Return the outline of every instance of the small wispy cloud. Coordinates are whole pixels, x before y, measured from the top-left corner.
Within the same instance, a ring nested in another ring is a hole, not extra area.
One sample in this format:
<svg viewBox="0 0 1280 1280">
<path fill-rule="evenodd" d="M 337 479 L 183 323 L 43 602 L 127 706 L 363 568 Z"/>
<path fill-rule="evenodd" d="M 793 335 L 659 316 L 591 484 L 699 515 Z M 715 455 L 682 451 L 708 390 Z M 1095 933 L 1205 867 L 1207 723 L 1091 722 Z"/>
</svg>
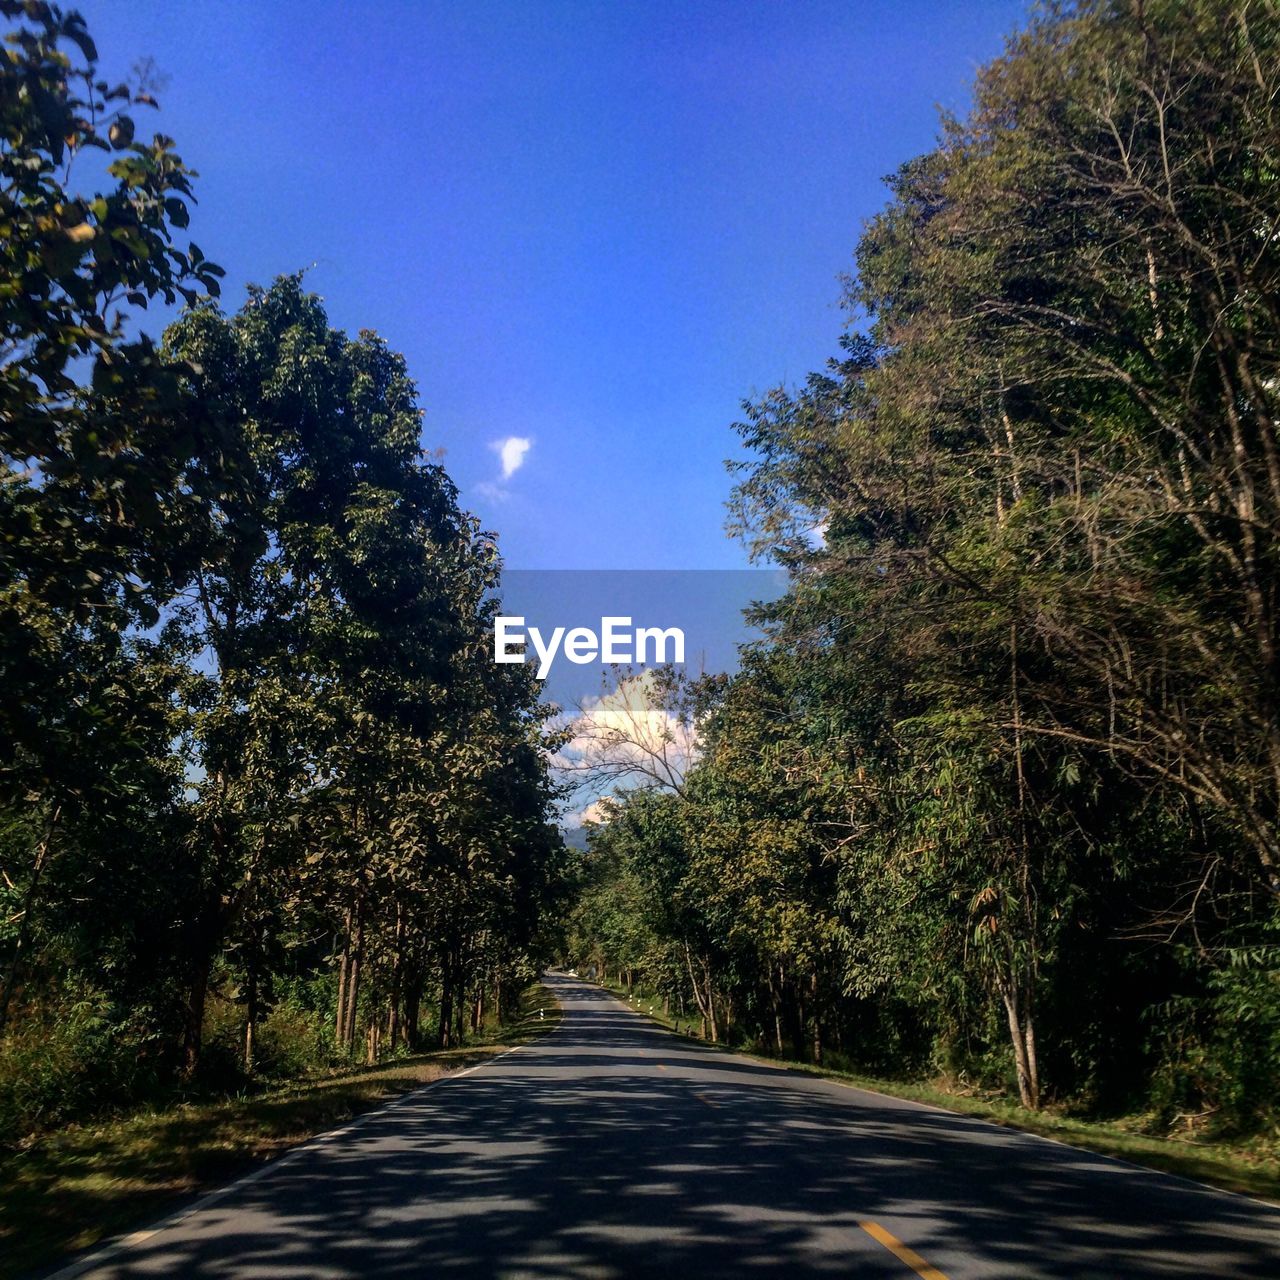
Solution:
<svg viewBox="0 0 1280 1280">
<path fill-rule="evenodd" d="M 503 502 L 510 496 L 506 484 L 523 465 L 533 443 L 532 438 L 512 435 L 489 443 L 489 448 L 498 455 L 502 475 L 492 480 L 481 481 L 475 485 L 475 493 L 492 502 Z"/>
<path fill-rule="evenodd" d="M 509 480 L 522 466 L 533 442 L 529 437 L 510 436 L 492 443 L 491 447 L 498 453 L 501 463 L 503 481 Z"/>
</svg>

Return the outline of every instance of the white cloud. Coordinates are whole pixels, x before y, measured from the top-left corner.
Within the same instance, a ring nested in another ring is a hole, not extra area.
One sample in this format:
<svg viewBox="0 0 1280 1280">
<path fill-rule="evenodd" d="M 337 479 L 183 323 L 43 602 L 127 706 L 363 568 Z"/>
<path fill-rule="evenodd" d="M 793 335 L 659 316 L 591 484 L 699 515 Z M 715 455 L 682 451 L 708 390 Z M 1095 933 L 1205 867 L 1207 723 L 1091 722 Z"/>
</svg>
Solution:
<svg viewBox="0 0 1280 1280">
<path fill-rule="evenodd" d="M 651 670 L 641 674 L 624 677 L 612 692 L 583 700 L 577 715 L 568 720 L 569 739 L 551 759 L 554 766 L 570 774 L 582 774 L 598 785 L 626 780 L 677 790 L 699 751 L 695 726 L 682 720 L 665 703 Z"/>
<path fill-rule="evenodd" d="M 509 436 L 502 440 L 494 442 L 491 446 L 500 457 L 502 469 L 502 481 L 508 480 L 521 468 L 533 442 L 529 437 Z"/>
<path fill-rule="evenodd" d="M 568 814 L 562 819 L 562 826 L 566 829 L 578 829 L 591 825 L 608 822 L 616 811 L 616 802 L 607 796 L 593 801 L 580 811 Z"/>
</svg>

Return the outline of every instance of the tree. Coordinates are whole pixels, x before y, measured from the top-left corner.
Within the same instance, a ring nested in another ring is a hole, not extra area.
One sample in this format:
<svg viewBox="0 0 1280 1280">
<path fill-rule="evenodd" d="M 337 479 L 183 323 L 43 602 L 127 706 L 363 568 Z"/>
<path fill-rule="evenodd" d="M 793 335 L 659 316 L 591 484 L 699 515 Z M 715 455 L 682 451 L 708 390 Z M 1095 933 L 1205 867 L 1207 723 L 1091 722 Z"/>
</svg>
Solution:
<svg viewBox="0 0 1280 1280">
<path fill-rule="evenodd" d="M 791 572 L 788 596 L 758 615 L 768 634 L 699 731 L 699 758 L 683 781 L 687 869 L 718 944 L 714 963 L 740 1029 L 759 1035 L 789 969 L 815 974 L 825 1021 L 895 1068 L 1009 1073 L 1025 1106 L 1073 1086 L 1115 1090 L 1162 1069 L 1129 1025 L 1160 1009 L 1225 1009 L 1229 956 L 1269 957 L 1275 915 L 1277 790 L 1275 385 L 1275 107 L 1280 25 L 1265 6 L 1092 1 L 1044 7 L 979 76 L 971 115 L 945 121 L 938 146 L 894 175 L 889 205 L 865 230 L 846 297 L 853 324 L 838 358 L 799 389 L 778 388 L 747 406 L 729 529 Z M 1072 1014 L 1072 983 L 1107 992 L 1128 1014 Z"/>
<path fill-rule="evenodd" d="M 131 318 L 153 298 L 173 300 L 216 288 L 221 271 L 193 245 L 180 249 L 173 234 L 187 225 L 192 175 L 163 136 L 136 142 L 132 106 L 155 106 L 150 93 L 99 79 L 96 50 L 80 16 L 49 5 L 6 2 L 0 12 L 15 24 L 0 60 L 0 285 L 0 442 L 4 463 L 0 500 L 0 671 L 7 692 L 0 710 L 0 800 L 33 834 L 25 855 L 6 869 L 11 882 L 23 884 L 13 917 L 17 926 L 0 989 L 1 1028 L 67 831 L 107 808 L 119 814 L 142 794 L 154 798 L 155 772 L 172 772 L 136 749 L 135 732 L 142 721 L 164 721 L 170 654 L 130 633 L 157 624 L 160 609 L 186 569 L 183 547 L 200 516 L 203 494 L 185 479 L 191 456 L 215 448 L 202 417 L 180 401 L 177 371 L 160 359 L 147 339 L 126 337 Z M 73 160 L 107 152 L 105 190 L 81 193 L 69 185 Z M 84 761 L 101 755 L 102 767 L 86 771 Z"/>
</svg>

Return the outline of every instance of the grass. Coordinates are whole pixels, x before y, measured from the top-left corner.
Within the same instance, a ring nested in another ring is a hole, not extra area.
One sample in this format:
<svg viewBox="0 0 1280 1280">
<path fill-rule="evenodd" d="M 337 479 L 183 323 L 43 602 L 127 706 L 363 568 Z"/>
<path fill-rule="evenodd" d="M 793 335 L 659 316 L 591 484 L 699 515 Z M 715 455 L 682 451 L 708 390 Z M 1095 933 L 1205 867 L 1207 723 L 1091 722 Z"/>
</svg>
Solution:
<svg viewBox="0 0 1280 1280">
<path fill-rule="evenodd" d="M 143 1111 L 97 1124 L 73 1127 L 0 1152 L 0 1277 L 11 1277 L 54 1265 L 67 1253 L 89 1247 L 178 1207 L 181 1201 L 239 1175 L 316 1134 L 329 1130 L 397 1095 L 486 1060 L 508 1048 L 534 1039 L 554 1027 L 560 1012 L 549 990 L 535 985 L 522 996 L 521 1018 L 489 1033 L 483 1043 L 410 1057 L 377 1067 L 337 1071 L 249 1095 Z"/>
<path fill-rule="evenodd" d="M 1056 1140 L 1066 1144 L 1220 1188 L 1280 1203 L 1280 1144 L 1274 1136 L 1228 1141 L 1192 1134 L 1165 1137 L 1149 1131 L 1151 1116 L 1129 1116 L 1111 1120 L 1094 1120 L 1065 1115 L 1048 1108 L 1034 1113 L 1004 1098 L 981 1097 L 949 1090 L 940 1082 L 909 1082 L 883 1079 L 783 1059 L 763 1058 L 747 1053 L 758 1060 L 898 1098 L 912 1100 Z M 632 1009 L 674 1031 L 678 1020 L 662 1012 L 661 999 L 636 988 Z M 679 1033 L 705 1043 L 690 1030 L 698 1021 L 687 1017 L 680 1019 Z M 609 985 L 608 990 L 627 1002 L 625 988 Z"/>
</svg>

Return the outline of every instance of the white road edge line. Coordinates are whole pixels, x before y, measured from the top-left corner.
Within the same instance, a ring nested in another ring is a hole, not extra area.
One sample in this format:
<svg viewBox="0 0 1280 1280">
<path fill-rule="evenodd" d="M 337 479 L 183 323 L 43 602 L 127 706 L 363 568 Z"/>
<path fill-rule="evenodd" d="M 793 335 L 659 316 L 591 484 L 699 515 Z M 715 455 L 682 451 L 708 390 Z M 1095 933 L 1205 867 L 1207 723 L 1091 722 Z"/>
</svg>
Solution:
<svg viewBox="0 0 1280 1280">
<path fill-rule="evenodd" d="M 558 1025 L 535 1040 L 509 1048 L 491 1058 L 460 1071 L 439 1077 L 358 1115 L 339 1128 L 314 1135 L 255 1169 L 201 1195 L 193 1202 L 144 1227 L 114 1238 L 97 1247 L 90 1253 L 52 1273 L 33 1273 L 43 1280 L 73 1280 L 162 1232 L 180 1224 L 188 1218 L 217 1203 L 239 1189 L 250 1185 L 277 1171 L 309 1151 L 347 1135 L 368 1121 L 411 1102 L 424 1092 L 492 1066 L 506 1057 L 544 1041 L 560 1029 Z"/>
</svg>

